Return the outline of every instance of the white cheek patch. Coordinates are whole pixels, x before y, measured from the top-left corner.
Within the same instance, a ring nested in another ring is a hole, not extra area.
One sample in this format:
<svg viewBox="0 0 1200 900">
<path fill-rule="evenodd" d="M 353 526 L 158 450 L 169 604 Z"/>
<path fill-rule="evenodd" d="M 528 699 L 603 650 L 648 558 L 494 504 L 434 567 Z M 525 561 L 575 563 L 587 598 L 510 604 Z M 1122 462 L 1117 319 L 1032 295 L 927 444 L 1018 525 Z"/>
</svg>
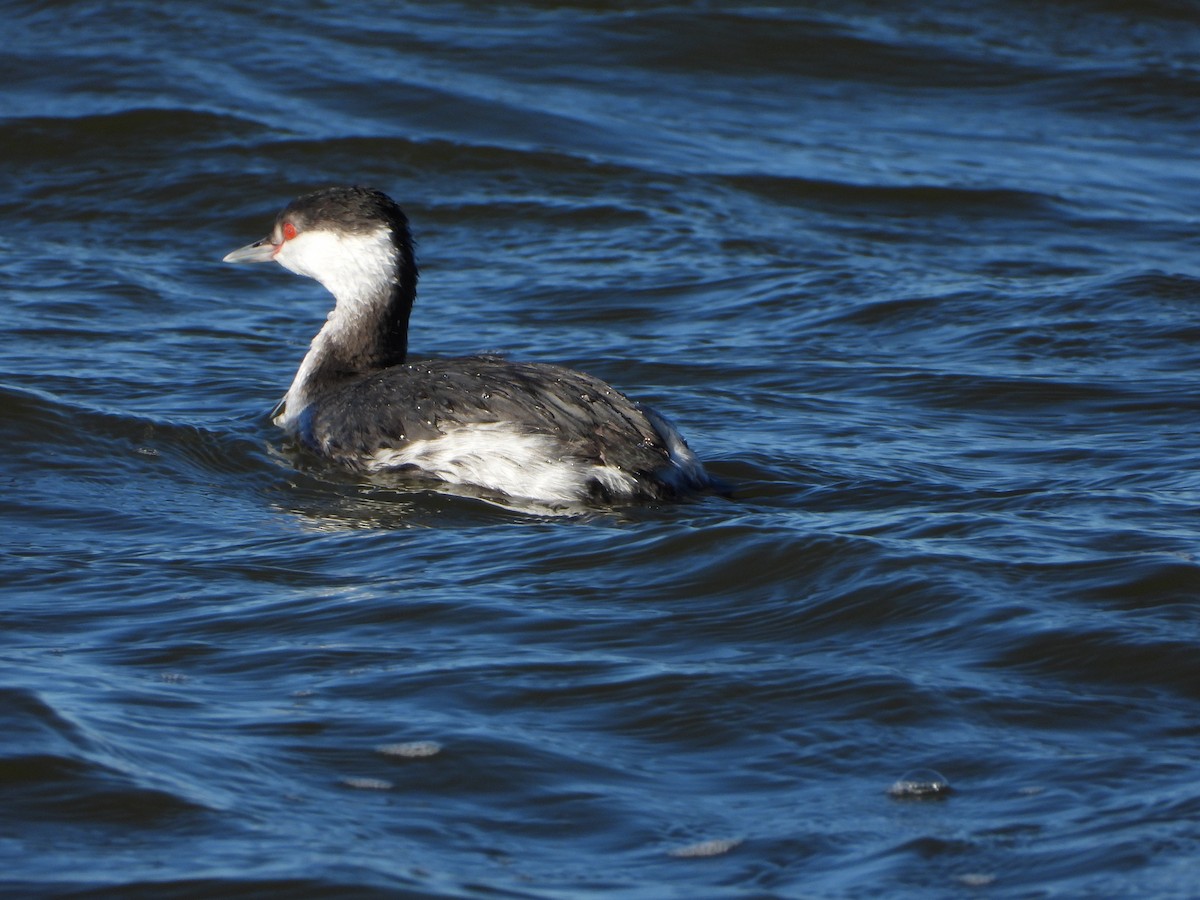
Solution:
<svg viewBox="0 0 1200 900">
<path fill-rule="evenodd" d="M 413 467 L 449 483 L 475 485 L 502 492 L 510 496 L 549 501 L 584 500 L 589 497 L 591 481 L 598 482 L 614 496 L 632 496 L 638 485 L 631 475 L 613 467 L 592 465 L 561 457 L 561 445 L 550 436 L 521 433 L 502 423 L 489 423 L 453 431 L 440 438 L 412 442 L 400 448 L 375 451 L 367 462 L 368 470 L 375 471 Z"/>
<path fill-rule="evenodd" d="M 281 246 L 275 256 L 277 262 L 292 272 L 316 279 L 337 298 L 339 307 L 345 304 L 353 305 L 379 296 L 391 287 L 397 265 L 397 252 L 388 227 L 380 227 L 374 231 L 360 234 L 347 233 L 343 234 L 320 230 L 303 232 Z"/>
</svg>

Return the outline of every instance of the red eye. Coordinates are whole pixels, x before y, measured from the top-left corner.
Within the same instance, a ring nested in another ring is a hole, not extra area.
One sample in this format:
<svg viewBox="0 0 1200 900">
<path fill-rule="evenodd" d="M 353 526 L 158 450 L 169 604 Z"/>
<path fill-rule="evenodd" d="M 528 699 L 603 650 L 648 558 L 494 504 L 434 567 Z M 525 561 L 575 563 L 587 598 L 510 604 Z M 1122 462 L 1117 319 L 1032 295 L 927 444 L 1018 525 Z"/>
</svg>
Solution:
<svg viewBox="0 0 1200 900">
<path fill-rule="evenodd" d="M 281 231 L 282 231 L 283 240 L 286 241 L 293 239 L 297 234 L 297 228 L 290 222 L 285 222 L 282 227 Z"/>
</svg>

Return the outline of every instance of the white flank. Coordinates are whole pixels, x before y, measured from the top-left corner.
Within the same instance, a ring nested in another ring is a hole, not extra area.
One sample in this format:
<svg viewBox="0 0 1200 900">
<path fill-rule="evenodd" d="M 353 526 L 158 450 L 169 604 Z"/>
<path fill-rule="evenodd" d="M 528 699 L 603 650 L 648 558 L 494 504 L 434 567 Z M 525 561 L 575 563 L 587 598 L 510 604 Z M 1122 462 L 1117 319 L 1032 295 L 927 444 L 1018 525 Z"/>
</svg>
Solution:
<svg viewBox="0 0 1200 900">
<path fill-rule="evenodd" d="M 562 458 L 559 443 L 550 436 L 521 433 L 504 423 L 489 423 L 452 431 L 439 438 L 411 442 L 402 448 L 376 451 L 367 462 L 373 472 L 412 466 L 449 483 L 474 485 L 502 492 L 514 497 L 551 501 L 588 499 L 589 481 L 596 480 L 615 496 L 630 496 L 637 486 L 632 476 L 614 467 L 582 464 L 577 460 Z"/>
</svg>

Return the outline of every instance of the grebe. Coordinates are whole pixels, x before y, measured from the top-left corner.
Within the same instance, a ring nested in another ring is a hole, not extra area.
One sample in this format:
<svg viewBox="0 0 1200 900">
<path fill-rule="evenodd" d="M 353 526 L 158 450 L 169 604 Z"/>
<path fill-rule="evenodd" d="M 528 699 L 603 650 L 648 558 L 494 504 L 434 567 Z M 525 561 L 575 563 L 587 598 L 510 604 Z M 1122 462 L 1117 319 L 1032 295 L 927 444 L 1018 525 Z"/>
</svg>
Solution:
<svg viewBox="0 0 1200 900">
<path fill-rule="evenodd" d="M 273 421 L 314 453 L 362 472 L 406 472 L 540 502 L 605 503 L 642 499 L 667 499 L 712 486 L 709 475 L 668 420 L 594 377 L 556 365 L 510 361 L 491 355 L 407 362 L 407 329 L 418 277 L 407 218 L 399 206 L 384 193 L 361 187 L 332 187 L 297 198 L 277 215 L 270 236 L 225 255 L 230 264 L 275 261 L 290 271 L 316 279 L 335 296 L 335 306 L 309 348 Z"/>
</svg>

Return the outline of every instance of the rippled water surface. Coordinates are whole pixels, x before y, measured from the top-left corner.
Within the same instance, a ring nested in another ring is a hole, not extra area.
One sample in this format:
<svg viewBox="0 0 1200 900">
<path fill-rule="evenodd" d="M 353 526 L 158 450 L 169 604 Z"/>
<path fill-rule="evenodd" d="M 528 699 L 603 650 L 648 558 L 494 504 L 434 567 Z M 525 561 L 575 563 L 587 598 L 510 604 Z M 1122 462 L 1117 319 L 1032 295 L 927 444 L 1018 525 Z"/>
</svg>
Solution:
<svg viewBox="0 0 1200 900">
<path fill-rule="evenodd" d="M 132 2 L 10 5 L 0 66 L 0 481 L 5 536 L 0 576 L 0 886 L 11 896 L 245 897 L 1188 897 L 1200 882 L 1200 651 L 1199 251 L 1200 10 L 1183 0 L 875 4 L 571 3 L 156 4 Z M 267 418 L 329 306 L 321 288 L 276 269 L 223 267 L 223 254 L 261 235 L 284 202 L 317 185 L 367 182 L 398 197 L 414 222 L 423 274 L 410 345 L 418 356 L 491 351 L 582 367 L 669 414 L 733 495 L 560 516 L 331 471 L 291 454 Z"/>
</svg>

